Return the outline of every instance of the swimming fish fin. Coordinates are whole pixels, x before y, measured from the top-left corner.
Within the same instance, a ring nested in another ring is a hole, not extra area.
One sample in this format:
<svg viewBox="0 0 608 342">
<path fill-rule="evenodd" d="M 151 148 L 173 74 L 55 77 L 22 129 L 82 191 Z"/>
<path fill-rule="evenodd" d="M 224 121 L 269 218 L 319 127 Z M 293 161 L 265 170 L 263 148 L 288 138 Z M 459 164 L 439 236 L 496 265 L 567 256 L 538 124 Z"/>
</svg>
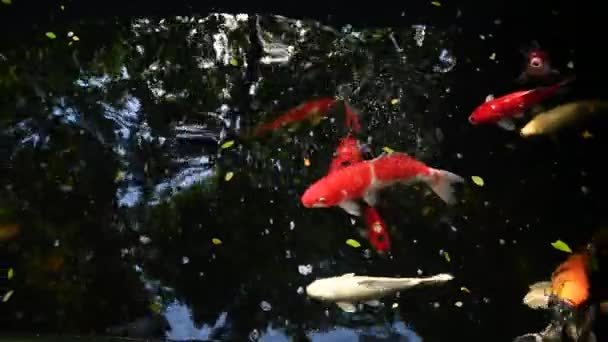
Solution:
<svg viewBox="0 0 608 342">
<path fill-rule="evenodd" d="M 498 126 L 505 130 L 511 131 L 515 130 L 516 127 L 514 122 L 510 119 L 508 118 L 504 118 L 500 120 L 497 123 Z"/>
<path fill-rule="evenodd" d="M 373 300 L 369 300 L 363 303 L 365 303 L 365 304 L 373 307 L 377 307 L 381 305 L 382 304 L 379 300 L 375 299 Z"/>
<path fill-rule="evenodd" d="M 523 303 L 527 306 L 533 309 L 548 309 L 552 283 L 548 281 L 542 281 L 530 285 L 530 289 L 523 299 Z"/>
<path fill-rule="evenodd" d="M 432 169 L 431 177 L 427 183 L 435 193 L 438 196 L 445 202 L 448 204 L 454 204 L 456 200 L 454 194 L 453 183 L 463 183 L 465 179 L 458 175 L 445 170 L 436 169 Z"/>
<path fill-rule="evenodd" d="M 336 302 L 336 305 L 342 310 L 349 313 L 353 313 L 356 312 L 356 308 L 354 304 L 347 302 Z"/>
<path fill-rule="evenodd" d="M 357 202 L 349 200 L 346 200 L 337 205 L 344 210 L 349 214 L 355 216 L 361 216 L 361 210 L 360 206 Z"/>
<path fill-rule="evenodd" d="M 378 200 L 378 192 L 375 190 L 369 190 L 363 195 L 363 199 L 369 206 L 374 207 L 375 207 Z"/>
</svg>

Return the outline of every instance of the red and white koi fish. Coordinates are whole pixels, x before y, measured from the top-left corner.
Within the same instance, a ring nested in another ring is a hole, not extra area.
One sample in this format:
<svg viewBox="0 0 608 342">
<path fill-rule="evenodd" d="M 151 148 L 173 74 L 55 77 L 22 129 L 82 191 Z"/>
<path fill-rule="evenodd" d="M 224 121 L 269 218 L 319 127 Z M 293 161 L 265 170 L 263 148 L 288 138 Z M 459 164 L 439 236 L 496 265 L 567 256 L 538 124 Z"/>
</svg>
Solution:
<svg viewBox="0 0 608 342">
<path fill-rule="evenodd" d="M 380 216 L 377 210 L 373 207 L 367 207 L 365 210 L 365 217 L 366 223 L 368 230 L 368 238 L 371 245 L 375 248 L 378 253 L 383 254 L 390 252 L 390 237 L 386 225 Z"/>
<path fill-rule="evenodd" d="M 491 95 L 486 98 L 486 102 L 477 107 L 467 119 L 472 125 L 495 123 L 500 127 L 506 130 L 513 131 L 516 127 L 513 118 L 522 118 L 526 110 L 557 93 L 560 88 L 576 78 L 572 77 L 553 85 L 546 87 L 540 87 L 528 90 L 514 92 L 510 94 L 494 99 Z"/>
<path fill-rule="evenodd" d="M 322 178 L 310 186 L 301 197 L 302 204 L 307 208 L 324 208 L 338 206 L 353 216 L 361 216 L 361 207 L 355 200 L 362 199 L 370 206 L 374 207 L 377 201 L 378 192 L 382 189 L 397 183 L 414 183 L 423 182 L 429 185 L 438 196 L 447 203 L 451 204 L 455 202 L 453 191 L 453 182 L 464 182 L 463 178 L 450 172 L 430 167 L 404 153 L 394 153 L 384 154 L 374 159 L 360 162 L 335 171 Z"/>
</svg>

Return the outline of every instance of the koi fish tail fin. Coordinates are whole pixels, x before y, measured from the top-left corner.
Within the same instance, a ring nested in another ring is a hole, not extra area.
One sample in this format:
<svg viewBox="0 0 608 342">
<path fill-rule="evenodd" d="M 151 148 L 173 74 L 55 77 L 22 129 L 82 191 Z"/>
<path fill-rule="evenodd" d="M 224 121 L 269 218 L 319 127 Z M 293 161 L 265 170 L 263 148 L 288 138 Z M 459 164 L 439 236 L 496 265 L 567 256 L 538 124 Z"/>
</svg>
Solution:
<svg viewBox="0 0 608 342">
<path fill-rule="evenodd" d="M 464 178 L 458 175 L 445 170 L 436 169 L 432 169 L 430 181 L 428 183 L 431 188 L 442 200 L 448 204 L 454 204 L 456 201 L 454 193 L 455 191 L 454 187 L 454 183 L 464 183 Z"/>
</svg>

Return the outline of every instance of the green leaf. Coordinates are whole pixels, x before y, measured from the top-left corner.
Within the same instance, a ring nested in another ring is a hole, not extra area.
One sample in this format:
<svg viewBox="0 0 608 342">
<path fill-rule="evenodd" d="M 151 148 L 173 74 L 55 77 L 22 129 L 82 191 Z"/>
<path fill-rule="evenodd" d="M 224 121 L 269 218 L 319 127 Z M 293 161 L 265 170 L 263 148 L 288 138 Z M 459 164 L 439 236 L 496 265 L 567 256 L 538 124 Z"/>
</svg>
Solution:
<svg viewBox="0 0 608 342">
<path fill-rule="evenodd" d="M 8 270 L 7 279 L 11 280 L 14 275 L 14 271 L 13 268 L 11 268 Z"/>
<path fill-rule="evenodd" d="M 233 178 L 234 174 L 231 170 L 229 173 L 228 171 L 225 175 L 225 181 L 229 181 Z"/>
<path fill-rule="evenodd" d="M 481 187 L 484 186 L 485 182 L 484 181 L 481 177 L 477 176 L 471 176 L 472 181 L 477 185 Z"/>
<path fill-rule="evenodd" d="M 391 148 L 387 146 L 385 146 L 383 147 L 383 151 L 384 151 L 388 153 L 394 153 L 395 151 Z"/>
<path fill-rule="evenodd" d="M 232 57 L 230 61 L 230 64 L 233 66 L 239 66 L 239 62 L 238 59 L 237 59 L 234 57 Z"/>
<path fill-rule="evenodd" d="M 234 140 L 230 140 L 225 142 L 221 145 L 221 149 L 227 149 L 233 146 L 234 144 Z"/>
<path fill-rule="evenodd" d="M 362 245 L 359 242 L 353 239 L 348 239 L 347 241 L 346 239 L 346 244 L 354 248 L 358 248 Z"/>
<path fill-rule="evenodd" d="M 45 33 L 46 37 L 48 37 L 50 39 L 56 39 L 56 36 L 54 32 L 49 32 L 51 31 Z"/>
<path fill-rule="evenodd" d="M 568 253 L 572 253 L 572 251 L 570 247 L 564 242 L 562 240 L 558 240 L 556 241 L 551 243 L 551 244 L 555 249 Z"/>
<path fill-rule="evenodd" d="M 1 0 L 2 2 L 3 3 L 7 5 L 8 5 L 12 4 L 12 0 Z"/>
</svg>

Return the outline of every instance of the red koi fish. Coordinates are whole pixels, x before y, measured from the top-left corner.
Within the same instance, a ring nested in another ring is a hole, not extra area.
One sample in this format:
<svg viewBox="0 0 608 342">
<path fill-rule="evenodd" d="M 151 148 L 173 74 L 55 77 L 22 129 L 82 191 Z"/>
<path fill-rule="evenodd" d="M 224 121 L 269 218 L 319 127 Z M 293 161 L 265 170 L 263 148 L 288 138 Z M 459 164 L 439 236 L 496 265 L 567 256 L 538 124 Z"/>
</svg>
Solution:
<svg viewBox="0 0 608 342">
<path fill-rule="evenodd" d="M 328 111 L 335 105 L 336 100 L 332 98 L 320 98 L 320 99 L 309 101 L 299 105 L 296 107 L 291 109 L 276 119 L 268 123 L 259 125 L 254 131 L 254 135 L 259 136 L 292 124 L 300 123 L 305 120 L 310 120 L 313 124 L 317 124 L 326 116 Z"/>
<path fill-rule="evenodd" d="M 370 206 L 374 207 L 377 201 L 378 192 L 382 189 L 396 183 L 414 183 L 423 182 L 429 185 L 434 192 L 444 201 L 449 204 L 453 203 L 454 199 L 452 183 L 459 182 L 465 182 L 463 178 L 450 172 L 430 167 L 404 153 L 393 152 L 389 154 L 384 154 L 374 159 L 360 162 L 337 170 L 325 176 L 310 186 L 301 197 L 301 202 L 305 208 L 325 208 L 338 206 L 353 216 L 361 216 L 361 207 L 355 200 L 362 199 Z"/>
<path fill-rule="evenodd" d="M 390 238 L 387 229 L 386 225 L 380 216 L 377 210 L 373 207 L 367 207 L 365 211 L 365 215 L 366 225 L 368 229 L 368 238 L 370 242 L 374 247 L 378 253 L 382 254 L 390 252 Z"/>
<path fill-rule="evenodd" d="M 468 118 L 469 122 L 474 125 L 491 123 L 495 123 L 500 127 L 506 130 L 513 131 L 516 127 L 512 119 L 523 117 L 525 111 L 549 97 L 555 94 L 562 87 L 576 78 L 572 77 L 551 86 L 535 88 L 530 90 L 518 91 L 495 99 L 490 95 L 486 100 L 486 102 L 477 107 Z"/>
<path fill-rule="evenodd" d="M 548 53 L 540 48 L 539 42 L 533 41 L 531 47 L 522 51 L 526 58 L 526 65 L 524 70 L 518 79 L 521 82 L 525 82 L 531 79 L 541 79 L 559 75 L 559 72 L 551 67 L 551 61 Z"/>
<path fill-rule="evenodd" d="M 365 147 L 359 143 L 357 139 L 348 134 L 346 137 L 342 139 L 338 147 L 334 153 L 334 157 L 330 165 L 329 169 L 328 174 L 333 172 L 344 167 L 357 163 L 363 160 L 362 153 L 362 149 Z"/>
</svg>

